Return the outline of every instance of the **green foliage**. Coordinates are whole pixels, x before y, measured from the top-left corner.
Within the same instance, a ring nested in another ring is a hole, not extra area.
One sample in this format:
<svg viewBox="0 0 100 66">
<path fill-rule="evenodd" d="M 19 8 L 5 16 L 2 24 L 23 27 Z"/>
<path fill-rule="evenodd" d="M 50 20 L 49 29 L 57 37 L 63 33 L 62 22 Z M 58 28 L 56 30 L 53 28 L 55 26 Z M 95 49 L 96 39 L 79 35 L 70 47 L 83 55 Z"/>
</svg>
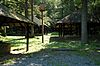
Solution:
<svg viewBox="0 0 100 66">
<path fill-rule="evenodd" d="M 59 35 L 58 32 L 52 32 L 51 36 L 52 35 Z"/>
<path fill-rule="evenodd" d="M 45 0 L 45 2 L 44 2 L 46 5 L 46 12 L 47 10 L 46 16 L 51 18 L 52 20 L 52 22 L 57 22 L 55 21 L 59 20 L 75 11 L 77 9 L 81 11 L 81 9 L 82 5 L 81 0 Z M 4 4 L 5 5 L 11 9 L 11 10 L 21 14 L 24 15 L 24 14 L 25 3 L 24 5 L 25 1 L 23 0 L 1 0 L 0 3 Z M 94 15 L 92 14 L 97 14 L 93 16 L 97 17 L 95 18 L 98 22 L 98 19 L 100 21 L 99 17 L 100 15 L 99 14 L 100 0 L 89 0 L 88 3 L 89 1 L 88 6 L 88 13 L 92 16 Z M 40 4 L 42 1 L 43 0 L 34 0 L 34 13 L 39 19 L 41 15 L 41 14 L 38 8 Z M 30 0 L 28 1 L 28 5 L 29 15 L 30 13 L 30 8 L 31 10 L 30 5 Z M 95 17 L 91 18 L 93 19 Z"/>
<path fill-rule="evenodd" d="M 24 10 L 24 0 L 6 0 L 4 5 L 6 5 L 8 7 L 14 12 L 14 11 L 18 13 L 23 14 Z"/>
</svg>

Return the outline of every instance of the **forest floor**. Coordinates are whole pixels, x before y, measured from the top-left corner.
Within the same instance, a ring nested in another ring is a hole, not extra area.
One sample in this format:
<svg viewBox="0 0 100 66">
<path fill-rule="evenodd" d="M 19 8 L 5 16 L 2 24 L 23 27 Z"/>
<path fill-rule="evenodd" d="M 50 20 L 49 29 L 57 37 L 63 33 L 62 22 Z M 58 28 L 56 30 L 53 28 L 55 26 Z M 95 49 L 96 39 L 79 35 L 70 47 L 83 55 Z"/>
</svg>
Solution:
<svg viewBox="0 0 100 66">
<path fill-rule="evenodd" d="M 69 38 L 61 38 L 63 37 L 59 38 L 56 34 L 56 36 L 51 34 L 43 36 L 45 37 L 45 43 L 41 43 L 41 36 L 37 36 L 34 38 L 30 38 L 29 46 L 29 50 L 30 51 L 26 52 L 26 39 L 22 36 L 8 36 L 2 40 L 5 41 L 10 41 L 8 42 L 12 43 L 11 54 L 5 55 L 1 55 L 0 60 L 0 66 L 100 66 L 100 52 L 99 52 L 100 50 L 95 50 L 96 46 L 93 44 L 100 44 L 96 41 L 98 40 L 89 41 L 91 42 L 88 44 L 83 45 L 80 43 L 80 39 L 78 38 L 71 38 L 73 37 Z"/>
</svg>

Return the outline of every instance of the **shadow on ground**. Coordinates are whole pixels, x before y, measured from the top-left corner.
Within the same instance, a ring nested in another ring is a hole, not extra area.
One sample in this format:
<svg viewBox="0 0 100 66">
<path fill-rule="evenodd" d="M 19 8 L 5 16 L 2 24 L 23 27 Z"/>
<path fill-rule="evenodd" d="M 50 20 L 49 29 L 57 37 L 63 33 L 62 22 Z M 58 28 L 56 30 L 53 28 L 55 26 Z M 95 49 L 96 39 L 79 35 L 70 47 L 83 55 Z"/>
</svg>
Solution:
<svg viewBox="0 0 100 66">
<path fill-rule="evenodd" d="M 10 66 L 85 66 L 83 65 L 88 66 L 96 66 L 93 60 L 92 59 L 96 59 L 95 58 L 95 57 L 100 58 L 100 55 L 99 54 L 87 53 L 87 55 L 81 55 L 79 52 L 73 51 L 74 52 L 70 51 L 53 51 L 49 49 L 43 49 L 37 52 L 25 54 L 9 54 L 4 57 L 0 57 L 0 63 L 1 65 Z M 10 63 L 6 63 L 9 62 L 9 61 L 6 60 L 10 60 L 10 61 Z M 98 62 L 100 59 L 97 59 Z M 93 58 L 91 59 L 91 56 Z M 13 59 L 11 60 L 9 59 Z"/>
<path fill-rule="evenodd" d="M 89 44 L 84 44 L 83 46 L 80 42 L 80 38 L 72 38 L 74 37 L 68 38 L 64 38 L 52 37 L 51 36 L 50 41 L 49 43 L 44 45 L 46 48 L 36 52 L 24 54 L 10 54 L 2 55 L 0 58 L 0 64 L 3 65 L 21 66 L 83 66 L 81 65 L 86 66 L 93 66 L 100 65 L 100 63 L 97 61 L 100 61 L 100 53 L 98 53 L 95 51 L 91 52 L 92 49 L 93 51 L 95 48 L 94 44 L 98 43 L 97 41 L 93 41 L 93 42 Z M 68 49 L 81 50 L 79 51 L 68 51 Z M 55 49 L 53 48 L 61 49 L 61 51 L 56 51 L 51 49 Z M 63 51 L 62 52 L 62 48 L 67 48 L 67 50 Z M 90 51 L 90 52 L 87 51 L 88 48 Z M 86 51 L 83 50 L 86 49 Z M 10 62 L 9 64 L 7 63 Z"/>
<path fill-rule="evenodd" d="M 66 37 L 50 37 L 50 42 L 47 46 L 46 44 L 47 48 L 52 48 L 50 47 L 57 48 L 66 48 L 71 49 L 84 50 L 82 49 L 86 50 L 90 50 L 88 49 L 92 50 L 90 49 L 95 50 L 96 48 L 100 48 L 100 37 L 96 36 L 91 37 L 87 38 L 89 39 L 89 42 L 86 44 L 81 44 L 81 38 L 79 37 L 70 36 Z"/>
</svg>

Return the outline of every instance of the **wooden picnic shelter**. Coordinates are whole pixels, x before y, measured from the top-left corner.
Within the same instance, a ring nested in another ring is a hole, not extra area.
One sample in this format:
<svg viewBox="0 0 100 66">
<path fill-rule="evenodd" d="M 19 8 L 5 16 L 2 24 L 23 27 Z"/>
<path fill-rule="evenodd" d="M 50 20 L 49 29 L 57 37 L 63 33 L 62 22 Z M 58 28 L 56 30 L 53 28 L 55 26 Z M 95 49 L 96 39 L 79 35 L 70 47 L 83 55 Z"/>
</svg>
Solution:
<svg viewBox="0 0 100 66">
<path fill-rule="evenodd" d="M 56 31 L 59 32 L 59 36 L 70 35 L 76 35 L 81 36 L 81 13 L 79 12 L 73 12 L 73 13 L 65 17 L 57 22 L 55 26 Z M 89 17 L 87 25 L 88 29 L 88 33 L 90 36 L 94 35 L 98 35 L 100 30 L 100 22 L 91 21 L 91 19 L 89 16 L 88 19 Z"/>
<path fill-rule="evenodd" d="M 26 18 L 23 16 L 17 13 L 15 13 L 11 11 L 5 6 L 1 4 L 0 5 L 0 27 L 3 26 L 7 26 L 12 27 L 19 26 L 27 28 L 26 29 L 27 34 L 26 32 L 27 38 L 26 36 L 27 40 L 26 43 L 27 41 L 27 50 L 25 51 L 28 51 L 29 37 L 29 26 L 32 26 L 34 24 L 27 18 Z"/>
</svg>

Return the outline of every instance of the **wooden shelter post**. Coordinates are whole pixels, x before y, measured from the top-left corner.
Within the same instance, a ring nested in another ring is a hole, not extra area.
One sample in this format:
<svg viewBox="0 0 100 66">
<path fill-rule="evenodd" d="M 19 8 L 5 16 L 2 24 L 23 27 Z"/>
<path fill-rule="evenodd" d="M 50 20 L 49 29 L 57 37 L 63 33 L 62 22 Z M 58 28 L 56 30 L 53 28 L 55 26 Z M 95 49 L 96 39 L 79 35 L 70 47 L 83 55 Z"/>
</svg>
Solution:
<svg viewBox="0 0 100 66">
<path fill-rule="evenodd" d="M 60 24 L 58 28 L 59 36 L 60 38 Z"/>
<path fill-rule="evenodd" d="M 43 12 L 41 12 L 42 16 L 42 43 L 44 43 L 44 29 L 43 18 Z"/>
<path fill-rule="evenodd" d="M 42 19 L 42 43 L 44 43 L 44 29 L 43 18 L 43 11 L 45 11 L 45 4 L 43 3 L 41 3 L 39 9 L 41 13 Z"/>
<path fill-rule="evenodd" d="M 29 49 L 29 25 L 27 23 L 26 30 L 27 28 L 27 32 L 26 39 L 27 37 L 26 44 L 26 53 Z"/>
</svg>

